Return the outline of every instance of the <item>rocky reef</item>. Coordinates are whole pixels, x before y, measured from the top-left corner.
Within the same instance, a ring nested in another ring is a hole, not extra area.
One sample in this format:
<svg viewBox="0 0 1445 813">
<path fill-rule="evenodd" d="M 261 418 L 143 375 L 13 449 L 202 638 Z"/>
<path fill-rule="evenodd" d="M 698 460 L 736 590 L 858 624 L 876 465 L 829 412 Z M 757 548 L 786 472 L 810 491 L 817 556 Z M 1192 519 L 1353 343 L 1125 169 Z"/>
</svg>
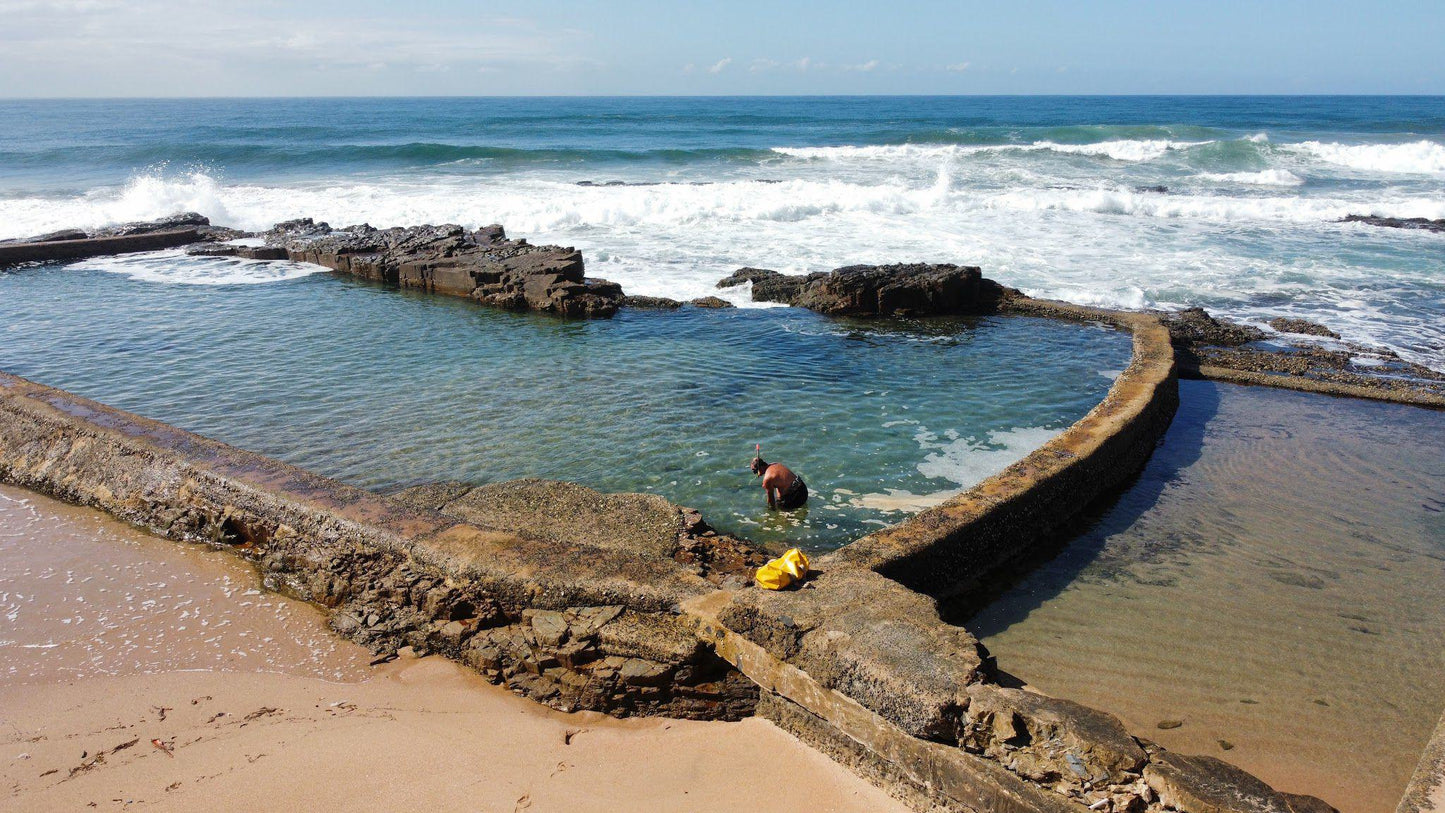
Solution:
<svg viewBox="0 0 1445 813">
<path fill-rule="evenodd" d="M 621 287 L 605 280 L 585 278 L 582 254 L 572 248 L 530 245 L 525 239 L 509 240 L 500 224 L 469 230 L 457 225 L 400 227 L 379 229 L 364 224 L 336 229 L 308 218 L 280 223 L 262 235 L 267 246 L 258 250 L 242 246 L 209 248 L 204 253 L 225 253 L 256 258 L 273 258 L 278 248 L 291 260 L 312 263 L 362 278 L 471 299 L 492 306 L 516 310 L 534 310 L 572 317 L 605 317 L 615 314 L 624 296 Z"/>
<path fill-rule="evenodd" d="M 1267 324 L 1278 333 L 1273 336 L 1257 327 L 1219 319 L 1196 307 L 1165 315 L 1164 320 L 1179 360 L 1181 375 L 1401 402 L 1436 408 L 1445 407 L 1445 375 L 1401 358 L 1390 350 L 1363 347 L 1339 340 L 1339 335 L 1325 326 L 1302 319 L 1275 318 Z M 1356 361 L 1362 357 L 1374 360 L 1372 366 L 1363 366 Z"/>
<path fill-rule="evenodd" d="M 991 281 L 983 279 L 979 267 L 945 264 L 896 264 L 892 265 L 855 265 L 807 275 L 786 275 L 767 269 L 743 268 L 717 283 L 720 289 L 751 283 L 752 300 L 788 304 L 835 316 L 908 316 L 951 315 L 990 312 L 996 308 L 1003 289 Z"/>
<path fill-rule="evenodd" d="M 1391 228 L 1421 230 L 1435 232 L 1445 232 L 1445 219 L 1430 219 L 1422 217 L 1412 218 L 1385 217 L 1370 215 L 1363 215 L 1353 214 L 1345 217 L 1339 222 L 1354 223 L 1360 223 L 1373 226 Z"/>
</svg>

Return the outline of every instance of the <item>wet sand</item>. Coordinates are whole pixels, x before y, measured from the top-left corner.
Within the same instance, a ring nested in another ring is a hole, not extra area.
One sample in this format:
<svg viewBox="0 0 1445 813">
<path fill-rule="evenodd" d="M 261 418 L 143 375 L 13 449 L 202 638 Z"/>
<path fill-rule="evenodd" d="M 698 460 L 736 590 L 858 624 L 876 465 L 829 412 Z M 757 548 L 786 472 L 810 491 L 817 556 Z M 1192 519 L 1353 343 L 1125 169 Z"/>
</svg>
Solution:
<svg viewBox="0 0 1445 813">
<path fill-rule="evenodd" d="M 5 787 L 0 810 L 29 811 L 140 808 L 161 810 L 334 810 L 420 808 L 439 811 L 796 810 L 801 797 L 811 810 L 902 811 L 887 795 L 760 718 L 732 724 L 651 719 L 616 720 L 595 714 L 561 714 L 514 696 L 443 658 L 406 658 L 372 668 L 368 652 L 327 632 L 319 610 L 262 591 L 250 567 L 224 553 L 153 538 L 97 513 L 0 486 L 0 613 L 8 619 L 0 643 L 0 778 Z M 786 777 L 789 792 L 775 795 L 765 787 L 771 777 Z"/>
<path fill-rule="evenodd" d="M 1131 731 L 1179 751 L 1213 755 L 1252 771 L 1281 789 L 1318 795 L 1348 813 L 1392 812 L 1445 704 L 1445 414 L 1422 409 L 1207 382 L 1182 382 L 1180 413 L 1146 471 L 1124 496 L 1054 560 L 1038 569 L 969 622 L 1004 670 L 1037 689 L 1119 714 Z"/>
</svg>

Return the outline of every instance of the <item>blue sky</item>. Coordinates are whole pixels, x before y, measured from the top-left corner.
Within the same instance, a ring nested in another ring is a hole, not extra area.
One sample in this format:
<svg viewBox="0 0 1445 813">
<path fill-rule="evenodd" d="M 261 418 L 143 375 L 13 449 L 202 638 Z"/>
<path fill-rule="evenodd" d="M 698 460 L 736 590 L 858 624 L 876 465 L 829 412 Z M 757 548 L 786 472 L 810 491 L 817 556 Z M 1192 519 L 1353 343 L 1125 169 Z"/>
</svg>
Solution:
<svg viewBox="0 0 1445 813">
<path fill-rule="evenodd" d="M 0 0 L 0 96 L 682 94 L 1073 93 L 1445 93 L 1445 2 L 1105 2 L 892 2 L 873 5 L 737 1 L 725 3 L 425 2 L 230 0 Z"/>
</svg>

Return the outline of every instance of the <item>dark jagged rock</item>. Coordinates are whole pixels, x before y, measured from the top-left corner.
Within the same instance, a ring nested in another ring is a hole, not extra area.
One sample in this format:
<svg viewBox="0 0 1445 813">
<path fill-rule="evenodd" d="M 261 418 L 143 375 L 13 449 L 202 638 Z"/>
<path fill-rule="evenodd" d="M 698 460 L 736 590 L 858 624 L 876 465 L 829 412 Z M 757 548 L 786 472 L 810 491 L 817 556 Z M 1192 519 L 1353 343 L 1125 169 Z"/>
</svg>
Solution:
<svg viewBox="0 0 1445 813">
<path fill-rule="evenodd" d="M 683 302 L 663 297 L 635 296 L 624 296 L 619 304 L 623 307 L 653 310 L 675 310 L 683 306 Z"/>
<path fill-rule="evenodd" d="M 88 239 L 91 235 L 84 231 L 79 229 L 65 229 L 58 231 L 35 236 L 12 242 L 31 242 L 35 243 L 54 242 L 83 239 Z"/>
<path fill-rule="evenodd" d="M 1268 321 L 1270 327 L 1282 333 L 1317 336 L 1337 339 L 1341 338 L 1339 334 L 1320 324 L 1306 320 L 1279 317 Z"/>
<path fill-rule="evenodd" d="M 709 296 L 693 299 L 688 303 L 694 307 L 708 309 L 726 309 L 735 307 L 732 303 L 715 296 Z"/>
<path fill-rule="evenodd" d="M 1338 222 L 1353 223 L 1361 223 L 1373 226 L 1404 229 L 1422 230 L 1434 232 L 1445 232 L 1445 219 L 1411 218 L 1403 218 L 1360 215 L 1349 215 Z"/>
<path fill-rule="evenodd" d="M 808 283 L 798 297 L 797 305 L 830 315 L 923 315 L 967 313 L 977 309 L 981 272 L 979 268 L 951 265 L 901 264 L 884 266 L 850 266 L 838 269 L 826 276 Z"/>
<path fill-rule="evenodd" d="M 838 316 L 911 316 L 980 313 L 992 310 L 1004 291 L 994 283 L 983 280 L 977 267 L 942 264 L 896 264 L 881 266 L 855 265 L 837 269 L 833 272 L 791 276 L 764 269 L 743 268 L 718 283 L 723 288 L 751 282 L 753 301 L 779 302 Z"/>
<path fill-rule="evenodd" d="M 791 304 L 808 282 L 827 275 L 822 273 L 816 273 L 805 276 L 790 276 L 771 270 L 746 267 L 735 272 L 717 283 L 717 287 L 722 288 L 733 287 L 751 282 L 752 288 L 751 293 L 753 301 Z"/>
<path fill-rule="evenodd" d="M 1165 317 L 1165 323 L 1175 344 L 1226 347 L 1237 347 L 1265 338 L 1264 332 L 1254 327 L 1216 320 L 1201 307 L 1192 307 Z"/>
<path fill-rule="evenodd" d="M 472 299 L 488 305 L 515 310 L 534 310 L 572 317 L 606 317 L 614 314 L 624 298 L 621 287 L 605 280 L 584 278 L 583 256 L 576 249 L 551 246 L 532 246 L 524 240 L 508 240 L 501 226 L 494 225 L 471 231 L 455 224 L 379 229 L 364 224 L 337 230 L 308 218 L 280 223 L 264 234 L 267 246 L 284 248 L 292 260 L 317 264 L 358 277 Z"/>
<path fill-rule="evenodd" d="M 85 240 L 100 240 L 193 231 L 197 240 L 212 241 L 228 240 L 247 235 L 243 231 L 212 225 L 208 218 L 195 212 L 186 212 L 149 221 L 139 221 L 91 229 L 70 228 L 19 239 L 0 240 L 0 244 L 38 244 L 71 242 Z"/>
<path fill-rule="evenodd" d="M 1142 193 L 1152 193 L 1165 194 L 1169 192 L 1169 188 L 1164 185 L 1144 185 L 1142 186 L 1137 186 L 1135 191 Z"/>
<path fill-rule="evenodd" d="M 104 237 L 127 236 L 177 230 L 189 227 L 198 229 L 211 226 L 209 219 L 195 212 L 187 212 L 149 221 L 127 223 L 95 230 L 88 235 L 92 237 Z"/>
</svg>

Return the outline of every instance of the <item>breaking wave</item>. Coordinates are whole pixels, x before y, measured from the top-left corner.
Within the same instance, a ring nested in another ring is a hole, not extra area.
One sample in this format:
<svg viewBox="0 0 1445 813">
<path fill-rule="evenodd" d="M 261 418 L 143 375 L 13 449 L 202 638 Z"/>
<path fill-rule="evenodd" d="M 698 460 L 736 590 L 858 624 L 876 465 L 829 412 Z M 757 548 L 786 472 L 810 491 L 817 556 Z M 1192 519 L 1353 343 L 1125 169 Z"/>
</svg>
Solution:
<svg viewBox="0 0 1445 813">
<path fill-rule="evenodd" d="M 1436 174 L 1445 173 L 1445 145 L 1426 140 L 1408 143 L 1352 145 L 1314 141 L 1305 141 L 1292 148 L 1324 162 L 1362 171 L 1395 173 Z"/>
</svg>

